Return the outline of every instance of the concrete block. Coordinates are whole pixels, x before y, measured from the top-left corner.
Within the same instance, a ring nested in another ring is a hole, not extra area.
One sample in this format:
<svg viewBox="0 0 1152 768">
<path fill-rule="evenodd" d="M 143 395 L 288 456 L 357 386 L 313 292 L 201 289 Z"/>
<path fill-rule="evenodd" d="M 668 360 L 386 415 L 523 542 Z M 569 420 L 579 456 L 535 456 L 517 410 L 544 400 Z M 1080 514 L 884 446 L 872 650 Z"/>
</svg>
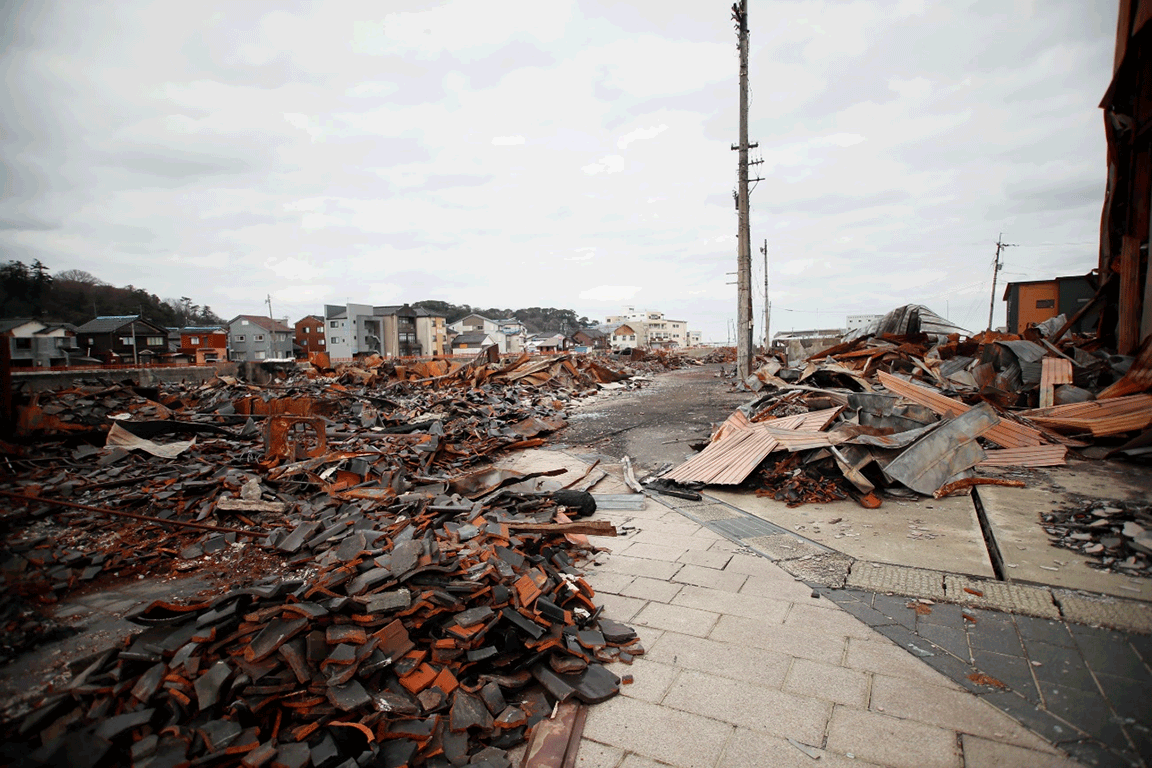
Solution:
<svg viewBox="0 0 1152 768">
<path fill-rule="evenodd" d="M 863 709 L 867 706 L 869 691 L 870 676 L 863 672 L 804 659 L 795 659 L 792 664 L 785 681 L 784 690 L 790 692 L 822 699 L 830 702 Z"/>
<path fill-rule="evenodd" d="M 981 699 L 965 691 L 945 690 L 913 681 L 877 675 L 873 679 L 870 709 L 890 716 L 903 718 L 957 731 L 995 739 L 1002 742 L 1029 746 L 1033 744 L 1034 735 L 1010 717 Z"/>
<path fill-rule="evenodd" d="M 764 768 L 768 766 L 794 768 L 869 768 L 874 764 L 809 745 L 804 746 L 820 756 L 816 760 L 804 753 L 785 738 L 738 726 L 732 739 L 725 748 L 720 764 L 726 768 Z"/>
<path fill-rule="evenodd" d="M 671 577 L 674 581 L 733 593 L 738 592 L 740 588 L 748 577 L 744 574 L 726 570 L 722 571 L 702 566 L 686 564 Z"/>
<path fill-rule="evenodd" d="M 783 626 L 764 626 L 743 617 L 726 615 L 720 617 L 708 638 L 719 642 L 756 647 L 799 658 L 806 658 L 824 662 L 839 661 L 843 656 L 846 637 L 829 635 L 814 631 Z"/>
<path fill-rule="evenodd" d="M 685 585 L 670 602 L 677 605 L 706 610 L 753 619 L 763 624 L 776 625 L 783 623 L 791 604 L 787 601 L 729 592 L 691 585 Z"/>
<path fill-rule="evenodd" d="M 1081 764 L 1057 752 L 1043 742 L 1044 747 L 1038 750 L 1000 743 L 996 741 L 964 733 L 961 737 L 965 768 L 1031 768 L 1042 765 L 1048 768 L 1078 768 Z"/>
<path fill-rule="evenodd" d="M 779 565 L 790 574 L 807 582 L 838 589 L 844 587 L 849 573 L 854 561 L 851 557 L 838 552 L 825 552 L 790 560 L 780 560 Z"/>
<path fill-rule="evenodd" d="M 724 747 L 735 729 L 732 725 L 691 713 L 622 696 L 618 696 L 608 701 L 589 708 L 584 733 L 584 738 L 684 768 L 714 768 Z"/>
<path fill-rule="evenodd" d="M 636 614 L 631 621 L 636 624 L 655 627 L 659 629 L 702 637 L 708 636 L 717 620 L 718 614 L 712 612 L 651 602 Z"/>
<path fill-rule="evenodd" d="M 783 684 L 790 665 L 794 662 L 791 657 L 781 653 L 739 644 L 728 644 L 709 639 L 664 631 L 658 643 L 650 647 L 644 659 L 687 669 L 695 670 L 771 688 L 778 688 Z"/>
<path fill-rule="evenodd" d="M 816 699 L 765 688 L 722 677 L 694 671 L 684 671 L 673 684 L 663 701 L 664 705 L 745 727 L 785 737 L 789 737 L 808 744 L 820 744 L 832 708 L 829 703 Z"/>
<path fill-rule="evenodd" d="M 677 559 L 681 562 L 720 570 L 724 568 L 731 558 L 730 554 L 718 551 L 690 549 L 679 557 Z"/>
<path fill-rule="evenodd" d="M 1068 591 L 1054 591 L 1054 598 L 1058 602 L 1064 618 L 1069 621 L 1082 624 L 1097 625 L 1132 632 L 1147 634 L 1152 633 L 1152 606 L 1146 603 L 1101 596 L 1087 596 Z"/>
<path fill-rule="evenodd" d="M 855 561 L 846 581 L 846 587 L 878 592 L 891 592 L 897 594 L 942 600 L 946 598 L 943 582 L 944 574 L 937 571 L 861 561 Z"/>
<path fill-rule="evenodd" d="M 626 587 L 619 594 L 642 599 L 664 603 L 669 603 L 685 586 L 679 583 L 641 577 L 637 577 Z"/>
<path fill-rule="evenodd" d="M 885 715 L 837 706 L 830 722 L 828 731 L 827 748 L 838 753 L 851 753 L 862 759 L 893 768 L 961 768 L 962 759 L 954 732 L 918 722 L 890 717 Z"/>
<path fill-rule="evenodd" d="M 1005 582 L 982 580 L 975 580 L 959 575 L 947 574 L 944 578 L 945 592 L 947 601 L 965 605 L 1042 618 L 1054 619 L 1060 616 L 1059 610 L 1053 600 L 1050 590 L 1046 588 Z M 978 595 L 966 592 L 965 588 L 982 593 Z"/>
<path fill-rule="evenodd" d="M 798 602 L 793 605 L 784 621 L 785 626 L 816 633 L 846 637 L 854 637 L 866 640 L 878 640 L 876 631 L 847 612 L 841 611 L 830 611 L 805 603 Z"/>
<path fill-rule="evenodd" d="M 938 687 L 962 690 L 961 686 L 930 667 L 910 653 L 886 640 L 873 642 L 850 637 L 843 666 L 854 670 L 871 672 L 911 680 Z M 816 659 L 826 661 L 830 659 Z"/>
<path fill-rule="evenodd" d="M 634 558 L 623 555 L 612 555 L 600 568 L 602 569 L 635 576 L 644 576 L 657 579 L 670 579 L 683 565 L 675 562 L 667 562 L 643 558 Z"/>
<path fill-rule="evenodd" d="M 827 550 L 812 543 L 791 534 L 771 534 L 769 535 L 754 536 L 742 539 L 742 543 L 754 549 L 772 560 L 792 559 L 826 552 Z"/>
<path fill-rule="evenodd" d="M 678 510 L 683 514 L 701 523 L 719 520 L 731 519 L 741 516 L 741 513 L 725 505 L 717 504 L 708 504 L 704 505 L 686 507 Z"/>
</svg>

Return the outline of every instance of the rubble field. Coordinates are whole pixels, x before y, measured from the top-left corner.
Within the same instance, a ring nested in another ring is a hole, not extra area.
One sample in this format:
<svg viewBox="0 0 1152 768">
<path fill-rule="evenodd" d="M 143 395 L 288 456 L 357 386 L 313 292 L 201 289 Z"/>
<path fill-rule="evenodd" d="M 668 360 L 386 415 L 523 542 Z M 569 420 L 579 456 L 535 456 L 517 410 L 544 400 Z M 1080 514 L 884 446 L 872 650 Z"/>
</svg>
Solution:
<svg viewBox="0 0 1152 768">
<path fill-rule="evenodd" d="M 510 765 L 506 751 L 530 737 L 534 756 L 574 753 L 581 720 L 577 703 L 593 704 L 617 694 L 622 681 L 602 665 L 644 653 L 635 631 L 603 616 L 580 569 L 594 553 L 586 535 L 614 535 L 612 524 L 589 518 L 595 500 L 581 488 L 539 490 L 525 481 L 565 470 L 522 473 L 491 468 L 492 457 L 544 443 L 544 436 L 564 427 L 568 405 L 599 390 L 641 386 L 641 375 L 697 363 L 667 354 L 635 354 L 624 360 L 568 356 L 506 360 L 485 353 L 469 364 L 436 361 L 400 366 L 376 357 L 352 365 L 283 372 L 262 384 L 224 377 L 201 386 L 152 388 L 102 383 L 31 395 L 19 404 L 16 438 L 2 445 L 4 498 L 0 650 L 6 663 L 18 663 L 22 652 L 68 631 L 50 618 L 50 607 L 63 599 L 145 577 L 197 575 L 213 584 L 190 601 L 155 600 L 135 607 L 127 617 L 143 630 L 69 666 L 69 673 L 47 692 L 33 692 L 4 711 L 4 763 L 12 765 L 102 765 L 387 766 Z"/>
</svg>

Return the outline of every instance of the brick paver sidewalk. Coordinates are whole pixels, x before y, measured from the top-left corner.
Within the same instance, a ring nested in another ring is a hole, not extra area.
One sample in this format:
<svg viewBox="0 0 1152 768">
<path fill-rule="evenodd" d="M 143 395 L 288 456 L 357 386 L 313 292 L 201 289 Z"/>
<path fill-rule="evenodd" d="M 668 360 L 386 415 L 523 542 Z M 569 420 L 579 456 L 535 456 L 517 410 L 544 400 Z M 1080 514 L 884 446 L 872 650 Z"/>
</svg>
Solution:
<svg viewBox="0 0 1152 768">
<path fill-rule="evenodd" d="M 632 674 L 636 680 L 614 699 L 589 709 L 578 765 L 584 766 L 638 768 L 668 764 L 685 768 L 788 766 L 1001 767 L 1078 766 L 1034 733 L 912 656 L 825 598 L 813 598 L 811 589 L 765 558 L 741 552 L 732 542 L 649 498 L 644 512 L 598 511 L 597 517 L 636 528 L 619 538 L 594 540 L 613 551 L 588 577 L 607 616 L 633 625 L 648 651 L 631 666 L 612 665 L 617 675 Z M 605 481 L 597 492 L 620 492 Z"/>
</svg>

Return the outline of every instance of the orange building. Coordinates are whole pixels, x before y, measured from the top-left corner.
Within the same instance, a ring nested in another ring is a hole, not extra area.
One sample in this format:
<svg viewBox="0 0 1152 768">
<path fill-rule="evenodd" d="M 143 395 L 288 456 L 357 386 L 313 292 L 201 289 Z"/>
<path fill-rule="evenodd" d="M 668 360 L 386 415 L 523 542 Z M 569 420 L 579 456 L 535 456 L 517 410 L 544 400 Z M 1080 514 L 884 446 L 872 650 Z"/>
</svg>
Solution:
<svg viewBox="0 0 1152 768">
<path fill-rule="evenodd" d="M 1007 302 L 1007 332 L 1020 335 L 1027 328 L 1062 314 L 1069 319 L 1093 298 L 1095 287 L 1090 281 L 1088 276 L 1069 276 L 1040 281 L 1014 282 L 1006 285 L 1003 300 Z M 1077 333 L 1094 333 L 1097 325 L 1098 314 L 1094 309 L 1074 325 L 1071 330 Z"/>
<path fill-rule="evenodd" d="M 194 364 L 199 365 L 228 360 L 227 344 L 228 334 L 221 326 L 204 326 L 202 327 L 185 327 L 180 330 L 180 353 L 192 357 Z"/>
</svg>

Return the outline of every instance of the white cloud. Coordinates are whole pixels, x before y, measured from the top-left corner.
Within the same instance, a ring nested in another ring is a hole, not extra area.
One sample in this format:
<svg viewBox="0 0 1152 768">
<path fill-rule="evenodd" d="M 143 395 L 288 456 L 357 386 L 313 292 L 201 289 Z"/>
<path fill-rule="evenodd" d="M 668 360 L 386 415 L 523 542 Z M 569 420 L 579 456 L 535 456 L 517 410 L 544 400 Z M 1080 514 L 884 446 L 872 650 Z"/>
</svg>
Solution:
<svg viewBox="0 0 1152 768">
<path fill-rule="evenodd" d="M 610 174 L 617 173 L 623 170 L 625 163 L 624 158 L 618 155 L 610 155 L 602 158 L 594 163 L 587 165 L 581 167 L 584 173 L 590 175 L 596 175 L 602 173 Z"/>
<path fill-rule="evenodd" d="M 626 301 L 632 299 L 641 290 L 640 286 L 601 285 L 581 292 L 579 298 L 587 301 L 610 302 Z"/>
<path fill-rule="evenodd" d="M 618 149 L 626 149 L 628 145 L 638 140 L 645 140 L 654 138 L 668 129 L 668 125 L 660 124 L 662 125 L 646 128 L 638 128 L 621 136 L 617 142 Z"/>
<path fill-rule="evenodd" d="M 319 269 L 310 261 L 294 257 L 288 257 L 278 261 L 270 259 L 264 262 L 264 266 L 278 277 L 290 281 L 312 281 L 321 274 Z"/>
<path fill-rule="evenodd" d="M 506 146 L 521 145 L 525 144 L 525 138 L 520 135 L 512 135 L 508 136 L 497 136 L 492 138 L 491 143 L 497 146 Z"/>
<path fill-rule="evenodd" d="M 772 268 L 774 272 L 786 275 L 799 275 L 811 269 L 815 263 L 815 259 L 810 258 L 786 261 L 777 265 L 774 264 Z"/>
<path fill-rule="evenodd" d="M 319 128 L 313 125 L 311 120 L 308 115 L 297 113 L 284 113 L 283 117 L 292 126 L 308 133 L 312 142 L 321 136 L 322 132 Z"/>
</svg>

